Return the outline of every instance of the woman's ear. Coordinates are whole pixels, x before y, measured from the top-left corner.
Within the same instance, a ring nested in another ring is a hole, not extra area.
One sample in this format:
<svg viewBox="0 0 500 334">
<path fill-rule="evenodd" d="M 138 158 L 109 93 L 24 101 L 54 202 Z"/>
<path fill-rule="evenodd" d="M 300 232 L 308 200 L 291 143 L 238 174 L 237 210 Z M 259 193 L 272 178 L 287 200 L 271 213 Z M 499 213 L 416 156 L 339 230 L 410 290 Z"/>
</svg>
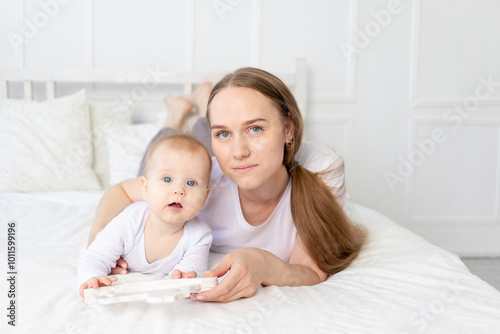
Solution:
<svg viewBox="0 0 500 334">
<path fill-rule="evenodd" d="M 287 120 L 285 128 L 286 136 L 286 140 L 287 142 L 294 139 L 294 132 L 295 128 L 293 120 L 290 114 L 289 114 L 287 118 Z"/>
<path fill-rule="evenodd" d="M 143 198 L 146 200 L 148 200 L 147 186 L 147 180 L 145 176 L 142 176 L 141 179 L 141 184 L 143 192 Z"/>
</svg>

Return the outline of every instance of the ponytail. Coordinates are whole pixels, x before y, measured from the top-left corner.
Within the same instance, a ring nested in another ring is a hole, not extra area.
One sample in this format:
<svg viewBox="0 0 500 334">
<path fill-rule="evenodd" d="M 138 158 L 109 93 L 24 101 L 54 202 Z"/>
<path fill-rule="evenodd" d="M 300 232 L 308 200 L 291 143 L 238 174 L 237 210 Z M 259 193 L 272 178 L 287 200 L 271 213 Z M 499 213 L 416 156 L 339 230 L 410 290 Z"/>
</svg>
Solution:
<svg viewBox="0 0 500 334">
<path fill-rule="evenodd" d="M 326 171 L 318 173 L 313 173 L 299 165 L 295 165 L 290 171 L 292 181 L 291 202 L 291 212 L 298 234 L 306 248 L 320 270 L 330 275 L 334 274 L 348 267 L 359 253 L 366 238 L 365 230 L 351 222 L 336 199 L 330 188 L 321 180 L 320 175 L 328 173 L 332 173 L 336 171 Z M 343 164 L 341 168 L 343 172 Z"/>
</svg>

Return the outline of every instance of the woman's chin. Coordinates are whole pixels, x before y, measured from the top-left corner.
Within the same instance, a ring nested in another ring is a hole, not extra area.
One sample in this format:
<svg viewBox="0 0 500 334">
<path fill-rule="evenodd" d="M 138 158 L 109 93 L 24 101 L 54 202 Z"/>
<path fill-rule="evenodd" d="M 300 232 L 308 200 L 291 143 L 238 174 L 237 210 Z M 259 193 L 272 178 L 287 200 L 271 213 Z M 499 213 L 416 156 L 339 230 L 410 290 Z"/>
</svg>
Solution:
<svg viewBox="0 0 500 334">
<path fill-rule="evenodd" d="M 255 181 L 257 180 L 243 180 L 240 178 L 232 181 L 237 184 L 237 185 L 240 191 L 241 190 L 247 191 L 259 189 L 262 185 L 261 183 L 257 182 Z"/>
</svg>

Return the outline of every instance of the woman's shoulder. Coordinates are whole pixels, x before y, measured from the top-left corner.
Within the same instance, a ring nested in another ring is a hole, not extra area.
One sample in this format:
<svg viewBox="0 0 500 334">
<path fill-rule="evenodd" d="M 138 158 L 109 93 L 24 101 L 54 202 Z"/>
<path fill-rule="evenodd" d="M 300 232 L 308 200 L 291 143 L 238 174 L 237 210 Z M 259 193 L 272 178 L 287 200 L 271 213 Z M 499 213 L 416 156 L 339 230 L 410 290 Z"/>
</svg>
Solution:
<svg viewBox="0 0 500 334">
<path fill-rule="evenodd" d="M 322 171 L 328 169 L 335 169 L 343 165 L 344 162 L 342 156 L 330 147 L 324 144 L 310 141 L 306 141 L 301 144 L 301 147 L 297 153 L 296 160 L 301 162 L 303 167 L 313 172 L 317 172 Z"/>
<path fill-rule="evenodd" d="M 349 201 L 350 196 L 345 186 L 345 176 L 344 161 L 341 155 L 328 146 L 320 143 L 312 142 L 304 142 L 296 156 L 296 160 L 301 162 L 303 167 L 314 173 L 323 172 L 320 176 L 327 186 L 331 188 L 341 205 L 345 205 Z"/>
</svg>

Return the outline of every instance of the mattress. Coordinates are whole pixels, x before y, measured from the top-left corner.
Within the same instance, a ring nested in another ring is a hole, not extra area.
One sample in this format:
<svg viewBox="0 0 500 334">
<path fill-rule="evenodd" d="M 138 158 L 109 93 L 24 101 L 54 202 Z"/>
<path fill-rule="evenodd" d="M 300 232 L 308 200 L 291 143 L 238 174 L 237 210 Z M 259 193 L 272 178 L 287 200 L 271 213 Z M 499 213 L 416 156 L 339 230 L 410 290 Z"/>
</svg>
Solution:
<svg viewBox="0 0 500 334">
<path fill-rule="evenodd" d="M 0 287 L 4 307 L 0 333 L 106 333 L 112 331 L 122 333 L 421 333 L 500 333 L 500 292 L 471 273 L 457 256 L 433 245 L 377 212 L 354 203 L 347 205 L 346 210 L 353 220 L 365 226 L 369 232 L 368 241 L 359 256 L 350 267 L 315 286 L 289 287 L 261 287 L 253 297 L 226 303 L 206 303 L 190 300 L 179 300 L 173 303 L 155 304 L 140 302 L 105 305 L 85 305 L 76 290 L 76 266 L 80 253 L 85 247 L 97 204 L 103 192 L 83 192 L 68 191 L 43 193 L 0 193 L 1 230 L 0 245 L 2 252 L 0 267 L 4 269 L 8 279 L 1 280 Z M 223 255 L 210 253 L 209 264 L 212 268 L 220 261 Z M 12 308 L 14 302 L 14 326 L 10 325 Z M 15 256 L 7 251 L 9 245 L 15 247 Z"/>
</svg>

